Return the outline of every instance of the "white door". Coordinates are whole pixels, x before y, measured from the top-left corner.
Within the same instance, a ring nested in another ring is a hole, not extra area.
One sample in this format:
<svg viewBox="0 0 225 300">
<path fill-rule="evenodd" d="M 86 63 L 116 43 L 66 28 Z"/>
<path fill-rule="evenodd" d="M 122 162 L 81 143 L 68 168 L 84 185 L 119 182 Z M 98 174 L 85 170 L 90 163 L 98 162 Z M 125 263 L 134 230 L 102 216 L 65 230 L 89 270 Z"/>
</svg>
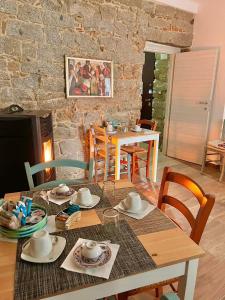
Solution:
<svg viewBox="0 0 225 300">
<path fill-rule="evenodd" d="M 214 87 L 217 65 L 218 53 L 218 49 L 209 49 L 190 52 L 178 53 L 175 57 L 174 73 L 171 97 L 171 108 L 169 122 L 167 153 L 168 156 L 199 164 L 201 164 L 207 137 L 209 118 L 213 96 Z"/>
</svg>

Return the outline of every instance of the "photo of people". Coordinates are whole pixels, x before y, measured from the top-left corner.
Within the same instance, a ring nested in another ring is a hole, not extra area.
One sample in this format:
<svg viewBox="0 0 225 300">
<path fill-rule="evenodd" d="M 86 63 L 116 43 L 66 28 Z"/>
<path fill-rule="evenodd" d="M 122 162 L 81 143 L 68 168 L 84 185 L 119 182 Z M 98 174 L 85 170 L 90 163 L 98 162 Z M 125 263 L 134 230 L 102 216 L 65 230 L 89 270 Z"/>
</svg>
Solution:
<svg viewBox="0 0 225 300">
<path fill-rule="evenodd" d="M 70 57 L 66 57 L 66 77 L 67 97 L 113 97 L 113 69 L 111 61 L 107 61 L 88 59 L 76 58 Z"/>
</svg>

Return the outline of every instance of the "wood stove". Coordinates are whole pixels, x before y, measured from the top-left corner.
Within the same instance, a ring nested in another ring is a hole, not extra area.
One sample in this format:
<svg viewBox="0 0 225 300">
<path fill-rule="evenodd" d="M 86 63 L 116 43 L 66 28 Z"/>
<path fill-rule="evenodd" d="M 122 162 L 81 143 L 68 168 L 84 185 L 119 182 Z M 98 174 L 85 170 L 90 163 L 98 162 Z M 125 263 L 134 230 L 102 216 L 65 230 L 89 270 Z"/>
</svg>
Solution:
<svg viewBox="0 0 225 300">
<path fill-rule="evenodd" d="M 1 111 L 0 114 L 0 197 L 2 197 L 5 193 L 26 190 L 29 188 L 25 171 L 24 162 L 29 161 L 31 166 L 38 163 L 52 160 L 54 157 L 52 115 L 50 111 L 24 111 L 11 114 Z M 35 184 L 40 184 L 55 179 L 55 169 L 46 169 L 42 172 L 40 172 L 34 176 L 34 180 Z"/>
</svg>

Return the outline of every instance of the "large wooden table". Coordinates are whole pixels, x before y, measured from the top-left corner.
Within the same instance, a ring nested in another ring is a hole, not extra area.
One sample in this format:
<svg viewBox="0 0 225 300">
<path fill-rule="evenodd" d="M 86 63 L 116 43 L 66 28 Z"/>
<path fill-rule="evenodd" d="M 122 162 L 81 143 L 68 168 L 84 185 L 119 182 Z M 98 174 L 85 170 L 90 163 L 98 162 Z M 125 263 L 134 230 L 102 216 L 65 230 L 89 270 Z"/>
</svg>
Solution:
<svg viewBox="0 0 225 300">
<path fill-rule="evenodd" d="M 138 235 L 138 238 L 146 250 L 152 257 L 157 266 L 157 268 L 148 272 L 144 272 L 120 279 L 112 281 L 106 281 L 100 285 L 88 287 L 61 295 L 56 295 L 47 299 L 73 299 L 92 300 L 123 292 L 148 285 L 153 284 L 176 277 L 182 276 L 179 282 L 178 291 L 181 300 L 189 300 L 193 299 L 199 258 L 204 254 L 204 251 L 196 244 L 184 233 L 178 227 L 157 232 Z M 13 299 L 16 252 L 16 243 L 6 242 L 0 242 L 0 300 L 9 300 Z M 82 213 L 82 222 L 78 223 L 78 227 L 88 226 L 101 223 L 95 208 Z M 5 199 L 16 200 L 20 197 L 20 193 L 14 193 L 5 195 Z M 130 183 L 122 181 L 117 183 L 117 188 L 124 188 L 133 185 Z"/>
<path fill-rule="evenodd" d="M 116 146 L 115 161 L 115 176 L 116 180 L 120 180 L 120 150 L 121 146 L 127 144 L 131 144 L 149 141 L 153 141 L 154 146 L 152 162 L 152 181 L 156 183 L 157 177 L 157 170 L 158 156 L 159 136 L 160 132 L 145 129 L 140 132 L 134 132 L 128 131 L 130 132 L 119 133 L 112 135 L 111 142 L 113 144 Z M 150 167 L 150 159 L 149 161 L 149 169 Z"/>
</svg>

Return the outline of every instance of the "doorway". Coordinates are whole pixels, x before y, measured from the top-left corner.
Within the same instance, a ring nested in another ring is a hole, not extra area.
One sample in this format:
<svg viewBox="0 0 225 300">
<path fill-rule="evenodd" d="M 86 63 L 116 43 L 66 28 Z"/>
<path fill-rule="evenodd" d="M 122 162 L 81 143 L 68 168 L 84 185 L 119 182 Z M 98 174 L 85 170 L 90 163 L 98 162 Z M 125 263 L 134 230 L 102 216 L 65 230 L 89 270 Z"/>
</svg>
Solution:
<svg viewBox="0 0 225 300">
<path fill-rule="evenodd" d="M 164 125 L 166 106 L 167 93 L 168 73 L 170 57 L 169 54 L 161 53 L 145 52 L 145 62 L 143 68 L 142 79 L 143 83 L 142 104 L 141 115 L 141 119 L 147 119 L 149 120 L 154 119 L 157 123 L 157 131 L 161 132 L 159 144 L 162 150 Z"/>
</svg>

